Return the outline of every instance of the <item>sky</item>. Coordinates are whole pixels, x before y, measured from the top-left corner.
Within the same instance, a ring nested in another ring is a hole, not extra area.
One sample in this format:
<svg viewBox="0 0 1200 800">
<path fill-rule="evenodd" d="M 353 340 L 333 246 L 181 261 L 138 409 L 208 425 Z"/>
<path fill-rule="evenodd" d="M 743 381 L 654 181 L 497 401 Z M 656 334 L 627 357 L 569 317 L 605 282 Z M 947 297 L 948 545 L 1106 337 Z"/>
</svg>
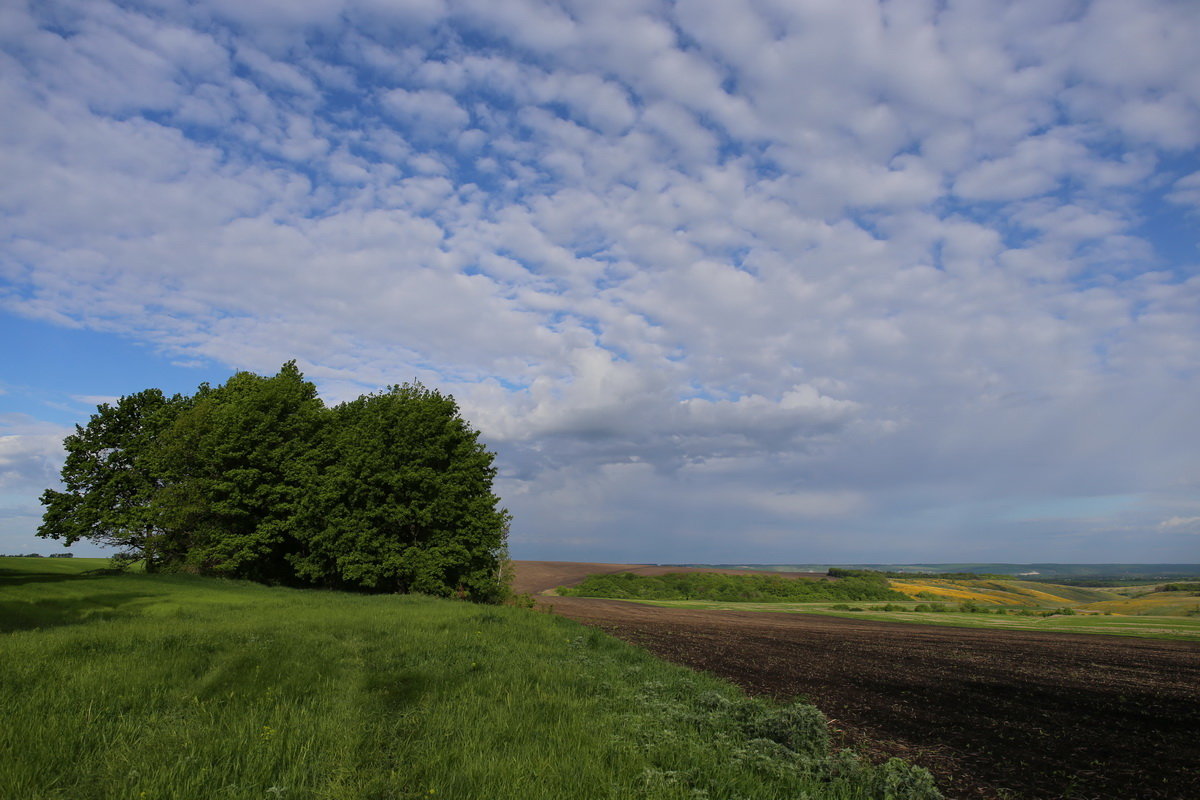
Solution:
<svg viewBox="0 0 1200 800">
<path fill-rule="evenodd" d="M 60 552 L 60 544 L 35 538 L 41 491 L 56 484 L 64 438 L 104 401 L 151 387 L 186 392 L 244 369 L 268 375 L 293 358 L 330 404 L 411 379 L 452 394 L 497 457 L 496 490 L 514 518 L 509 545 L 514 558 L 675 563 L 1200 562 L 1200 47 L 1200 6 L 1190 0 L 890 2 L 871 0 L 129 0 L 11 0 L 0 5 L 0 508 L 0 552 Z"/>
</svg>

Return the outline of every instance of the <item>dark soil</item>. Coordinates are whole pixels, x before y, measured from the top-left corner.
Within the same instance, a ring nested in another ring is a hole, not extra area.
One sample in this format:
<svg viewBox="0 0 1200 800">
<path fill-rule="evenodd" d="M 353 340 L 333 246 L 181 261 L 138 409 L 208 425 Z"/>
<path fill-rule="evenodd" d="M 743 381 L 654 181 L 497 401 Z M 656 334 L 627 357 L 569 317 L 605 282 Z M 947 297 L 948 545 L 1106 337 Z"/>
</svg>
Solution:
<svg viewBox="0 0 1200 800">
<path fill-rule="evenodd" d="M 717 674 L 753 692 L 782 698 L 805 697 L 823 710 L 842 743 L 875 757 L 898 756 L 931 769 L 948 798 L 1049 798 L 1133 800 L 1198 800 L 1200 791 L 1200 643 L 1092 635 L 1048 634 L 895 624 L 796 614 L 668 609 L 617 601 L 548 597 L 540 599 L 558 613 L 601 628 L 673 662 Z"/>
</svg>

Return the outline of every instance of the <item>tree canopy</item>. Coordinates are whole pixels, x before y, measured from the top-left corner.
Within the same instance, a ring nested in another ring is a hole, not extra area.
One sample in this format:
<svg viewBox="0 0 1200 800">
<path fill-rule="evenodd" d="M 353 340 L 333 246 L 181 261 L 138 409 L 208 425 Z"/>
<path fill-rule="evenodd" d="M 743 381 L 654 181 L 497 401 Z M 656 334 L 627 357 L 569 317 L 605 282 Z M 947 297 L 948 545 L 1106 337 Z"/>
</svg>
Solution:
<svg viewBox="0 0 1200 800">
<path fill-rule="evenodd" d="M 480 600 L 497 599 L 505 590 L 501 578 L 509 517 L 492 490 L 494 457 L 460 413 L 454 398 L 416 383 L 399 385 L 327 409 L 311 384 L 290 361 L 271 377 L 240 371 L 219 387 L 201 385 L 194 395 L 166 397 L 154 388 L 100 406 L 90 420 L 64 441 L 68 455 L 61 474 L 64 491 L 47 490 L 41 499 L 46 508 L 38 535 L 71 543 L 83 539 L 126 550 L 153 570 L 181 570 L 287 584 L 460 596 Z"/>
</svg>

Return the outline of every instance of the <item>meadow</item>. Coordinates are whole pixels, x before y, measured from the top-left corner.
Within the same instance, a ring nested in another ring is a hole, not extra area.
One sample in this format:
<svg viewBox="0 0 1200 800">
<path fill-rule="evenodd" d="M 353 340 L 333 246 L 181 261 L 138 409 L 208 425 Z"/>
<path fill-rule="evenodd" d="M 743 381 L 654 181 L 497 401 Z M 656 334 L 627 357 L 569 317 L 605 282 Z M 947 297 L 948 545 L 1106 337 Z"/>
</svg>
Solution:
<svg viewBox="0 0 1200 800">
<path fill-rule="evenodd" d="M 825 720 L 813 706 L 753 699 L 723 681 L 660 661 L 644 651 L 564 618 L 531 610 L 407 596 L 298 590 L 186 575 L 110 574 L 91 559 L 0 559 L 0 697 L 6 716 L 0 731 L 0 797 L 45 800 L 208 798 L 472 798 L 500 800 L 630 798 L 938 798 L 927 773 L 895 759 L 874 767 L 846 752 L 831 753 Z"/>
</svg>

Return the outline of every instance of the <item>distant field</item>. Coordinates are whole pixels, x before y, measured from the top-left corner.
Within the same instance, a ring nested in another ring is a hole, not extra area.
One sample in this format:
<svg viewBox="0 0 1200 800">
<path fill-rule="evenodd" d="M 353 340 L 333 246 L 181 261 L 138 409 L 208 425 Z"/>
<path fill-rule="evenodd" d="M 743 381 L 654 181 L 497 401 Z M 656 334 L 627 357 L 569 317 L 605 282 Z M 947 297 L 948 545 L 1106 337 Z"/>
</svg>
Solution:
<svg viewBox="0 0 1200 800">
<path fill-rule="evenodd" d="M 1087 604 L 1083 608 L 1092 611 L 1126 615 L 1181 616 L 1187 615 L 1200 620 L 1200 592 L 1157 592 L 1141 596 L 1121 598 Z"/>
<path fill-rule="evenodd" d="M 619 565 L 580 565 L 567 569 L 554 562 L 532 562 L 535 573 L 545 581 L 557 574 L 574 585 L 548 594 L 615 599 L 674 608 L 818 614 L 884 621 L 1005 630 L 1084 633 L 1194 640 L 1200 639 L 1200 598 L 1191 592 L 1153 592 L 1154 586 L 1107 588 L 1067 586 L 1021 580 L 920 578 L 846 577 L 835 580 L 795 582 L 726 569 L 706 576 L 698 567 L 684 573 L 651 575 Z M 864 587 L 839 596 L 836 589 L 849 589 L 865 581 Z"/>
<path fill-rule="evenodd" d="M 293 590 L 183 575 L 106 574 L 103 560 L 0 558 L 0 797 L 24 800 L 193 800 L 200 798 L 291 800 L 572 800 L 813 797 L 864 800 L 886 796 L 916 800 L 937 798 L 927 773 L 897 762 L 874 766 L 830 752 L 824 720 L 813 706 L 753 700 L 723 681 L 659 661 L 648 653 L 561 617 L 529 610 L 416 597 Z"/>
<path fill-rule="evenodd" d="M 1112 595 L 1102 590 L 1017 580 L 950 580 L 928 579 L 892 579 L 891 587 L 910 596 L 933 600 L 971 600 L 992 605 L 1038 607 L 1096 602 L 1111 599 Z"/>
<path fill-rule="evenodd" d="M 949 612 L 871 611 L 872 602 L 851 604 L 863 611 L 836 610 L 832 604 L 729 603 L 705 601 L 657 601 L 635 600 L 630 602 L 672 608 L 811 614 L 867 620 L 1003 630 L 1101 634 L 1200 641 L 1200 618 L 1160 616 L 1106 616 L 1102 614 L 1037 617 Z M 918 603 L 904 603 L 909 609 Z"/>
</svg>

